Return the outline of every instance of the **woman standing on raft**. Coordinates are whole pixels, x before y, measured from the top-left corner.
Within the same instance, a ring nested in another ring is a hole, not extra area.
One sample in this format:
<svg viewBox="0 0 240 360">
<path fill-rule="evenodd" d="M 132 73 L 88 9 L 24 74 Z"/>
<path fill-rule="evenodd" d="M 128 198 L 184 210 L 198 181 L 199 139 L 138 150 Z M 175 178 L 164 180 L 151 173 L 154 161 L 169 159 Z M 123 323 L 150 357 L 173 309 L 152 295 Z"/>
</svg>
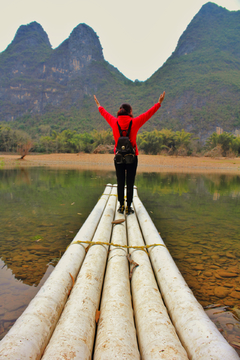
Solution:
<svg viewBox="0 0 240 360">
<path fill-rule="evenodd" d="M 125 175 L 126 173 L 127 191 L 127 201 L 126 214 L 128 215 L 134 213 L 134 211 L 131 206 L 133 197 L 133 191 L 134 183 L 138 161 L 138 150 L 136 140 L 138 131 L 155 113 L 161 106 L 165 96 L 165 91 L 160 96 L 158 102 L 146 112 L 134 118 L 132 111 L 132 107 L 128 104 L 123 104 L 121 105 L 116 117 L 113 116 L 106 111 L 100 104 L 95 95 L 94 98 L 100 113 L 105 119 L 111 127 L 112 129 L 115 142 L 114 153 L 117 154 L 117 149 L 118 141 L 121 136 L 128 136 L 135 153 L 129 163 L 127 161 L 119 162 L 115 155 L 114 161 L 116 172 L 118 187 L 118 199 L 120 206 L 117 212 L 124 213 L 124 197 Z"/>
</svg>

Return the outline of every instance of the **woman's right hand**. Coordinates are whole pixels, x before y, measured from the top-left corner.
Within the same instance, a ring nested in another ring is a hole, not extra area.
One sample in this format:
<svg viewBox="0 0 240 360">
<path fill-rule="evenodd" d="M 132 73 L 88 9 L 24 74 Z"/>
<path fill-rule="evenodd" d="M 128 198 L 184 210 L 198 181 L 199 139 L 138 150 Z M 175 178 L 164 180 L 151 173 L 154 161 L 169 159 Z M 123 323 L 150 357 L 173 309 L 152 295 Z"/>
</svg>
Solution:
<svg viewBox="0 0 240 360">
<path fill-rule="evenodd" d="M 164 90 L 163 94 L 160 95 L 158 102 L 161 104 L 163 101 L 165 96 L 165 92 Z"/>
<path fill-rule="evenodd" d="M 100 104 L 95 95 L 94 94 L 94 99 L 99 109 L 100 105 Z"/>
</svg>

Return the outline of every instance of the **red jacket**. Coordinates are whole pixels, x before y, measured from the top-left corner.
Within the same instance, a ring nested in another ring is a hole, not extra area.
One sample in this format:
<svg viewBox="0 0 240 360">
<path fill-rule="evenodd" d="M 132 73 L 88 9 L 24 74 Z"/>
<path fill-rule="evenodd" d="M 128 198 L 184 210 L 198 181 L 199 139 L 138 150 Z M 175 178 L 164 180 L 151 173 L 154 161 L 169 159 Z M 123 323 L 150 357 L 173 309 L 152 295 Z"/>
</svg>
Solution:
<svg viewBox="0 0 240 360">
<path fill-rule="evenodd" d="M 144 124 L 146 122 L 151 118 L 160 107 L 160 103 L 156 103 L 155 105 L 146 112 L 134 118 L 131 117 L 127 115 L 121 115 L 116 118 L 110 114 L 101 106 L 99 107 L 99 111 L 100 113 L 105 119 L 111 127 L 113 131 L 113 134 L 115 142 L 114 153 L 116 153 L 116 147 L 118 140 L 118 139 L 120 137 L 119 130 L 117 125 L 117 121 L 118 122 L 122 130 L 128 130 L 129 124 L 132 119 L 132 125 L 130 135 L 130 141 L 132 145 L 136 150 L 135 154 L 138 155 L 138 150 L 136 142 L 137 135 L 138 131 Z"/>
</svg>

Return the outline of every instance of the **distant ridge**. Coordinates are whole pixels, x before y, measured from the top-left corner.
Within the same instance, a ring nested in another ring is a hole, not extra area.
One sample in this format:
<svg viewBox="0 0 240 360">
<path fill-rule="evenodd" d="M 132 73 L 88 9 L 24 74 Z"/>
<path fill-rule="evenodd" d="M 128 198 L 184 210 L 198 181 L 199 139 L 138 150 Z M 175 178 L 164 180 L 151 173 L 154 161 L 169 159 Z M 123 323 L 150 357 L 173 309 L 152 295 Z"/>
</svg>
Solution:
<svg viewBox="0 0 240 360">
<path fill-rule="evenodd" d="M 193 132 L 204 138 L 219 126 L 226 131 L 234 131 L 240 128 L 240 107 L 239 103 L 240 87 L 240 11 L 232 12 L 209 2 L 200 9 L 180 38 L 176 48 L 172 55 L 160 69 L 146 82 L 150 86 L 161 82 L 164 88 L 168 88 L 168 93 L 170 104 L 164 112 L 167 121 L 163 120 L 165 124 L 169 123 L 172 128 L 176 128 L 180 126 L 186 130 Z"/>
<path fill-rule="evenodd" d="M 35 22 L 20 26 L 12 42 L 4 52 L 0 53 L 0 121 L 7 121 L 12 127 L 25 130 L 34 135 L 41 134 L 44 128 L 60 131 L 67 128 L 81 132 L 96 129 L 106 129 L 108 126 L 99 115 L 93 99 L 94 92 L 103 105 L 114 115 L 122 101 L 131 103 L 136 115 L 153 105 L 162 91 L 166 89 L 166 98 L 161 110 L 144 126 L 143 130 L 160 129 L 166 127 L 175 130 L 185 129 L 194 133 L 203 140 L 219 126 L 225 130 L 233 132 L 240 127 L 240 11 L 229 11 L 210 2 L 200 9 L 181 36 L 175 50 L 168 60 L 146 82 L 132 82 L 104 59 L 100 42 L 96 33 L 87 24 L 79 24 L 58 48 L 52 49 L 48 36 L 39 23 Z"/>
</svg>

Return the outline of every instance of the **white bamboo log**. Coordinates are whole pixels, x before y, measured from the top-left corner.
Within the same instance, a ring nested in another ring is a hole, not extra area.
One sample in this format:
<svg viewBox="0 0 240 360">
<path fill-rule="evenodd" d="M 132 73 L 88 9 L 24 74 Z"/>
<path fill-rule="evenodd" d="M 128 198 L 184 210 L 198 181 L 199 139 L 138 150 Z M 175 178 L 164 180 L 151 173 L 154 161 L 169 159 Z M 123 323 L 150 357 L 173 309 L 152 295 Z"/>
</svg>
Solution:
<svg viewBox="0 0 240 360">
<path fill-rule="evenodd" d="M 125 360 L 139 360 L 140 356 L 137 343 L 135 326 L 134 325 L 132 305 L 130 289 L 129 272 L 129 267 L 127 257 L 128 252 L 126 248 L 122 248 L 111 246 L 108 261 L 106 273 L 104 281 L 104 287 L 101 302 L 100 317 L 98 325 L 94 356 L 94 360 L 118 359 Z M 120 245 L 127 245 L 125 221 L 120 224 L 114 225 L 111 242 Z M 125 216 L 116 212 L 115 220 L 124 220 Z"/>
<path fill-rule="evenodd" d="M 185 350 L 180 342 L 175 330 L 168 315 L 160 294 L 148 255 L 144 250 L 134 249 L 130 249 L 131 259 L 139 265 L 133 269 L 131 284 L 133 300 L 133 304 L 141 359 L 146 360 L 168 359 L 169 360 L 187 360 L 188 358 Z M 145 246 L 135 213 L 127 217 L 127 222 L 128 240 L 130 246 Z"/>
<path fill-rule="evenodd" d="M 54 360 L 81 359 L 91 359 L 93 347 L 96 326 L 95 319 L 96 311 L 99 306 L 101 292 L 106 263 L 107 255 L 109 246 L 102 244 L 100 245 L 92 245 L 88 251 L 70 296 L 50 341 L 43 355 L 42 359 Z M 112 191 L 92 242 L 109 243 L 111 234 L 112 227 L 111 223 L 114 217 L 117 199 L 117 188 L 113 186 Z"/>
<path fill-rule="evenodd" d="M 149 253 L 160 290 L 169 313 L 178 335 L 191 360 L 240 360 L 237 354 L 220 333 L 212 321 L 208 317 L 201 305 L 198 302 L 189 288 L 178 269 L 166 247 L 160 246 L 151 247 Z M 161 244 L 165 245 L 151 219 L 137 195 L 136 189 L 134 195 L 134 205 L 145 241 L 148 245 L 155 244 Z"/>
<path fill-rule="evenodd" d="M 68 247 L 64 254 L 51 274 L 29 305 L 0 343 L 0 359 L 17 360 L 36 359 L 40 359 L 43 352 L 48 342 L 55 327 L 59 317 L 67 300 L 69 292 L 72 286 L 72 281 L 71 276 L 75 279 L 86 253 L 84 245 L 75 244 Z M 72 242 L 78 240 L 91 241 L 109 197 L 112 186 L 108 185 L 105 189 L 104 193 L 101 197 Z"/>
</svg>

